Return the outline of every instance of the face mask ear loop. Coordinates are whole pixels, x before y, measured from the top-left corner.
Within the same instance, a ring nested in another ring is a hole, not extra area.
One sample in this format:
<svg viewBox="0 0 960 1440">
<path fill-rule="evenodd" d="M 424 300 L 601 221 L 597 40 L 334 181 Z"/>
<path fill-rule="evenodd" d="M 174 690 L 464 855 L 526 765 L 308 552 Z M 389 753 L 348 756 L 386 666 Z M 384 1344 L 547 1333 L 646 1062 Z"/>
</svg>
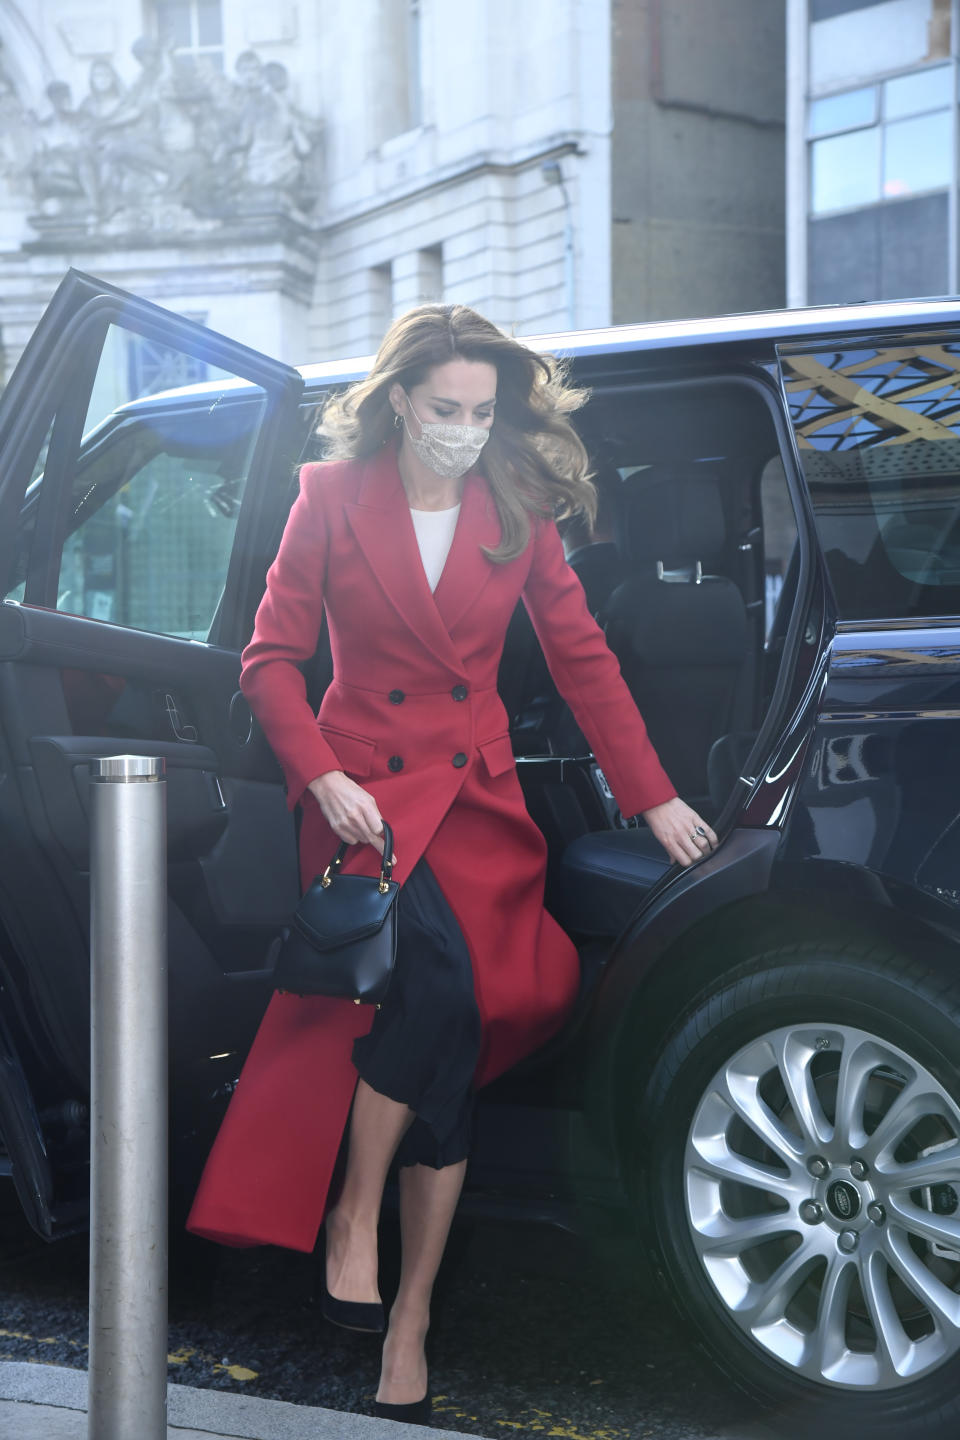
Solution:
<svg viewBox="0 0 960 1440">
<path fill-rule="evenodd" d="M 405 389 L 403 392 L 406 403 L 414 417 L 416 418 L 421 431 L 421 439 L 423 435 L 423 422 L 414 408 L 408 392 Z M 405 431 L 410 438 L 414 439 L 411 432 L 405 415 L 402 418 Z"/>
</svg>

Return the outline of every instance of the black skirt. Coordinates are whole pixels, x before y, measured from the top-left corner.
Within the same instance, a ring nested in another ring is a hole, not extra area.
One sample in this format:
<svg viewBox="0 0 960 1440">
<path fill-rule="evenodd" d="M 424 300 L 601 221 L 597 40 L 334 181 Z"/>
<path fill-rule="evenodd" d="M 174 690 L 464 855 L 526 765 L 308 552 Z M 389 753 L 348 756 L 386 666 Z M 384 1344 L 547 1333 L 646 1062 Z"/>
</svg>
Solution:
<svg viewBox="0 0 960 1440">
<path fill-rule="evenodd" d="M 473 1079 L 479 1056 L 482 1026 L 475 996 L 470 954 L 459 926 L 427 862 L 421 859 L 402 887 L 397 901 L 398 954 L 390 987 L 369 1033 L 354 1041 L 353 1062 L 361 1078 L 376 1091 L 412 1109 L 416 1114 L 396 1154 L 399 1165 L 425 1164 L 438 1169 L 465 1160 L 470 1150 L 473 1106 Z"/>
</svg>

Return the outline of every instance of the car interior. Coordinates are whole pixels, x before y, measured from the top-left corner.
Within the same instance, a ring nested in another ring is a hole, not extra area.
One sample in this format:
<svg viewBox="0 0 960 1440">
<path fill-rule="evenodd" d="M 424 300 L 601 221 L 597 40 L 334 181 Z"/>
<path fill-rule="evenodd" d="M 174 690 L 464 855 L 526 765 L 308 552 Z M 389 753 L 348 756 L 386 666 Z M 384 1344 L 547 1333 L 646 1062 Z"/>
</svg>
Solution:
<svg viewBox="0 0 960 1440">
<path fill-rule="evenodd" d="M 585 588 L 658 753 L 680 794 L 712 823 L 718 819 L 744 767 L 773 694 L 796 584 L 797 527 L 770 413 L 760 392 L 745 382 L 696 379 L 595 396 L 585 411 L 581 427 L 604 498 L 603 564 L 607 582 L 599 584 L 587 545 L 568 550 L 569 563 L 589 582 Z M 551 859 L 546 902 L 569 932 L 581 939 L 616 936 L 670 865 L 647 827 L 622 817 L 547 669 L 522 608 L 511 623 L 500 678 L 527 803 L 547 837 Z"/>
</svg>

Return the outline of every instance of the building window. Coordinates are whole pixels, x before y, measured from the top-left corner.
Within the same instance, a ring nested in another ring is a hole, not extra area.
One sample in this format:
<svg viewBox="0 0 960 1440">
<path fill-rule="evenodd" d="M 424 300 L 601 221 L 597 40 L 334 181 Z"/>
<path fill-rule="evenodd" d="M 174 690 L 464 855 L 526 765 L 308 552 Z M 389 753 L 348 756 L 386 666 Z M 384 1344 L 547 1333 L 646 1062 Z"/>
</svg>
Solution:
<svg viewBox="0 0 960 1440">
<path fill-rule="evenodd" d="M 407 129 L 417 128 L 422 122 L 422 11 L 421 0 L 408 0 L 406 20 L 407 61 Z"/>
<path fill-rule="evenodd" d="M 153 0 L 154 22 L 157 37 L 171 46 L 176 55 L 188 58 L 197 64 L 223 71 L 223 40 L 221 0 Z"/>
<path fill-rule="evenodd" d="M 420 294 L 419 298 L 421 302 L 442 302 L 444 295 L 443 266 L 442 246 L 435 246 L 420 250 Z"/>
<path fill-rule="evenodd" d="M 381 0 L 380 19 L 375 64 L 378 80 L 375 93 L 375 111 L 380 139 L 385 140 L 418 128 L 423 122 L 422 69 L 423 41 L 423 0 Z"/>
<path fill-rule="evenodd" d="M 953 177 L 953 72 L 947 64 L 811 101 L 808 133 L 811 139 L 811 212 L 817 215 L 948 188 Z"/>
<path fill-rule="evenodd" d="M 367 289 L 368 308 L 367 325 L 367 344 L 371 350 L 376 350 L 391 322 L 393 315 L 393 266 L 390 262 L 369 268 L 367 275 L 368 280 Z"/>
<path fill-rule="evenodd" d="M 206 382 L 209 377 L 209 367 L 202 359 L 130 331 L 127 336 L 127 385 L 129 394 L 140 397 L 192 384 Z"/>
</svg>

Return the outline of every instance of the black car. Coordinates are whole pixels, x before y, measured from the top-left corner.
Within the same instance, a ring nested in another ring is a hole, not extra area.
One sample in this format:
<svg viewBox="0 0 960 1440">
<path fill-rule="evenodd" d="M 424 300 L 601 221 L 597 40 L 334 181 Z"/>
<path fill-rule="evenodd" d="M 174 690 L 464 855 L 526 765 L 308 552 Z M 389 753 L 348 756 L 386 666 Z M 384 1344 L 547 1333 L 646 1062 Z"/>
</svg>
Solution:
<svg viewBox="0 0 960 1440">
<path fill-rule="evenodd" d="M 584 987 L 575 1020 L 548 1048 L 483 1093 L 465 1208 L 568 1223 L 574 1213 L 616 1210 L 637 1228 L 669 1293 L 722 1369 L 763 1403 L 862 1435 L 955 1434 L 960 1414 L 960 303 L 943 300 L 766 314 L 543 337 L 532 344 L 570 357 L 575 378 L 593 391 L 581 427 L 610 499 L 607 565 L 591 571 L 595 607 L 671 778 L 722 835 L 718 851 L 691 869 L 670 868 L 647 830 L 626 823 L 554 688 L 522 610 L 511 625 L 500 678 L 527 803 L 550 845 L 547 904 L 580 945 Z M 291 369 L 75 271 L 56 293 L 0 404 L 0 842 L 0 1153 L 34 1228 L 51 1239 L 86 1225 L 88 1178 L 88 775 L 90 759 L 119 751 L 164 756 L 168 769 L 172 1099 L 176 1182 L 188 1193 L 271 990 L 270 946 L 297 899 L 295 836 L 278 769 L 238 689 L 239 660 L 296 487 L 297 460 L 316 457 L 315 419 L 328 391 L 365 372 L 364 361 Z M 307 673 L 315 704 L 330 674 L 323 642 Z"/>
</svg>

